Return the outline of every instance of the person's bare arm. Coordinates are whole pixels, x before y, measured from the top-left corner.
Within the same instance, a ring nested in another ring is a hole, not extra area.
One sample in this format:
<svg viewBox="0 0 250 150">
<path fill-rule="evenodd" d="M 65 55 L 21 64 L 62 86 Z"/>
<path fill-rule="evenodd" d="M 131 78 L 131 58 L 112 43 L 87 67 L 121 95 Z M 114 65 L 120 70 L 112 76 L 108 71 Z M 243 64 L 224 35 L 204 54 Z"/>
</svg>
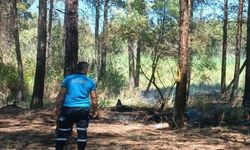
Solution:
<svg viewBox="0 0 250 150">
<path fill-rule="evenodd" d="M 65 94 L 67 89 L 65 87 L 61 87 L 61 88 L 56 99 L 55 106 L 55 115 L 58 115 L 61 107 L 62 101 L 64 100 Z"/>
<path fill-rule="evenodd" d="M 97 94 L 95 90 L 92 90 L 90 94 L 91 95 L 91 99 L 93 112 L 93 116 L 94 118 L 98 116 L 97 110 L 98 106 L 98 101 Z"/>
</svg>

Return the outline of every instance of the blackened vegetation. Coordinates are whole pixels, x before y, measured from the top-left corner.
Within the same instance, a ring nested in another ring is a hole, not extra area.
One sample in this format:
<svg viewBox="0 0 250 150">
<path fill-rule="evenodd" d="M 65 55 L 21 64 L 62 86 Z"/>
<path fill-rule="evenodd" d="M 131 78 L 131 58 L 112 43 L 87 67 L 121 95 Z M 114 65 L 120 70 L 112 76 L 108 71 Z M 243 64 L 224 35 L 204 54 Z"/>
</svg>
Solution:
<svg viewBox="0 0 250 150">
<path fill-rule="evenodd" d="M 128 124 L 133 123 L 153 124 L 160 123 L 168 123 L 170 128 L 177 128 L 177 126 L 173 116 L 173 110 L 168 110 L 160 112 L 155 108 L 151 108 L 139 107 L 123 105 L 120 99 L 115 107 L 108 108 L 104 108 L 99 111 L 103 113 L 101 113 L 99 119 L 94 121 L 103 122 Z M 198 128 L 220 126 L 250 126 L 250 120 L 243 120 L 245 111 L 244 108 L 231 108 L 226 106 L 222 104 L 220 105 L 216 104 L 216 105 L 207 106 L 206 108 L 188 108 L 185 112 L 185 124 L 186 126 Z"/>
<path fill-rule="evenodd" d="M 128 123 L 131 122 L 131 123 L 135 122 L 147 124 L 160 123 L 165 122 L 173 124 L 172 123 L 172 113 L 169 111 L 160 112 L 156 109 L 152 108 L 138 107 L 131 106 L 121 105 L 119 106 L 118 106 L 110 108 L 110 110 L 106 119 L 113 121 L 111 122 L 116 122 L 116 121 L 120 122 L 120 121 Z"/>
<path fill-rule="evenodd" d="M 5 116 L 3 115 L 7 116 L 5 115 L 9 116 L 13 116 L 24 115 L 24 114 L 29 112 L 30 111 L 26 108 L 23 108 L 16 105 L 6 105 L 8 106 L 1 107 L 0 110 L 0 116 Z"/>
<path fill-rule="evenodd" d="M 123 105 L 120 99 L 119 98 L 115 107 L 108 108 L 104 108 L 100 110 L 100 115 L 98 120 L 94 120 L 99 122 L 101 122 L 100 121 L 112 123 L 122 123 L 126 124 L 133 123 L 139 123 L 150 124 L 161 123 L 166 122 L 172 125 L 173 123 L 172 118 L 174 117 L 173 116 L 169 109 L 169 111 L 165 111 L 161 112 L 156 109 L 152 108 L 141 107 L 137 107 L 133 106 Z"/>
<path fill-rule="evenodd" d="M 187 124 L 192 126 L 195 127 L 201 127 L 199 128 L 210 126 L 250 126 L 250 121 L 245 119 L 245 112 L 244 108 L 232 108 L 224 106 L 211 106 L 203 110 L 196 108 L 192 108 L 187 110 L 185 114 L 186 122 Z"/>
</svg>

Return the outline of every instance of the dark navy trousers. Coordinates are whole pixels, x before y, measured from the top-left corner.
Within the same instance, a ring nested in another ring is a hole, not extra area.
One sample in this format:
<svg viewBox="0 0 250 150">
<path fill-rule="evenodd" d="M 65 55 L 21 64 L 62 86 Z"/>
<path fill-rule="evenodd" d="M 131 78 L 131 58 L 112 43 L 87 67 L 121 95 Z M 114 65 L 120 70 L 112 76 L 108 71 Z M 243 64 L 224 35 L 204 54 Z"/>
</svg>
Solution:
<svg viewBox="0 0 250 150">
<path fill-rule="evenodd" d="M 58 118 L 57 130 L 56 137 L 56 150 L 63 150 L 64 147 L 66 143 L 67 139 L 70 135 L 72 131 L 73 124 L 76 123 L 76 127 L 78 136 L 77 141 L 78 150 L 84 150 L 86 146 L 87 140 L 87 129 L 89 121 L 89 108 L 79 107 L 62 107 L 61 110 L 60 114 Z"/>
</svg>

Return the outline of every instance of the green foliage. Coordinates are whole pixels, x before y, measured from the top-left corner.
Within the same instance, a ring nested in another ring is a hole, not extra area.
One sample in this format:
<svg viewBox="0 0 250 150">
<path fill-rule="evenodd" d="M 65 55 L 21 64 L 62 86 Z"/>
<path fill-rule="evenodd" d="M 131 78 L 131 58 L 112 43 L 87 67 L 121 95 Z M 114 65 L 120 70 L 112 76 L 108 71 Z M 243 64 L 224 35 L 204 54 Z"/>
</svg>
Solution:
<svg viewBox="0 0 250 150">
<path fill-rule="evenodd" d="M 176 19 L 174 20 L 178 20 L 179 16 L 179 1 L 173 0 L 156 0 L 153 5 L 152 7 L 155 13 L 161 16 L 163 16 L 164 10 L 165 8 L 165 12 L 167 16 L 171 16 L 171 17 Z"/>
<path fill-rule="evenodd" d="M 211 74 L 212 72 L 217 70 L 217 65 L 215 61 L 211 58 L 207 56 L 201 56 L 203 57 L 199 57 L 199 59 L 194 61 L 192 66 L 193 70 L 195 70 L 194 75 L 196 78 L 195 80 L 199 82 L 197 83 L 212 83 L 214 79 L 212 78 Z"/>
<path fill-rule="evenodd" d="M 0 63 L 0 82 L 1 86 L 0 95 L 0 105 L 8 103 L 10 100 L 14 99 L 17 80 L 17 71 L 15 67 L 10 64 L 6 64 Z"/>
<path fill-rule="evenodd" d="M 62 70 L 58 70 L 54 67 L 50 67 L 52 68 L 49 68 L 46 75 L 45 86 L 44 93 L 45 91 L 45 99 L 50 101 L 55 99 L 55 97 L 56 97 L 60 87 L 61 82 L 63 79 L 63 70 L 61 69 Z"/>
<path fill-rule="evenodd" d="M 110 106 L 111 103 L 110 100 L 106 99 L 102 99 L 98 101 L 98 106 L 101 108 Z"/>
<path fill-rule="evenodd" d="M 59 22 L 55 22 L 53 28 L 52 26 L 52 31 L 51 44 L 49 49 L 49 53 L 47 59 L 47 69 L 45 83 L 45 99 L 49 101 L 54 100 L 59 90 L 60 84 L 63 78 L 64 64 L 64 46 L 62 43 L 64 40 L 63 33 L 63 25 Z"/>
<path fill-rule="evenodd" d="M 126 11 L 126 13 L 122 12 L 122 11 L 122 10 L 118 11 L 115 12 L 115 16 L 116 16 L 112 22 L 112 26 L 116 27 L 114 31 L 112 28 L 111 32 L 119 36 L 124 40 L 131 39 L 135 39 L 133 40 L 140 38 L 142 31 L 146 29 L 148 25 L 147 17 L 145 13 L 146 6 L 144 2 L 139 0 L 130 0 L 132 1 L 127 1 L 125 10 L 124 11 Z"/>
<path fill-rule="evenodd" d="M 25 0 L 21 0 L 23 1 L 17 3 L 17 7 L 19 14 L 19 16 L 24 18 L 25 19 L 31 19 L 32 17 L 31 12 L 28 11 L 28 10 L 31 5 L 30 3 Z"/>
<path fill-rule="evenodd" d="M 122 73 L 116 68 L 111 64 L 112 65 L 108 65 L 106 76 L 103 76 L 99 84 L 98 85 L 100 89 L 106 92 L 107 92 L 107 94 L 111 96 L 115 96 L 119 95 L 122 90 L 128 85 L 126 78 L 125 78 L 123 73 Z"/>
<path fill-rule="evenodd" d="M 16 94 L 18 77 L 17 68 L 11 64 L 6 64 L 0 63 L 0 82 L 1 86 L 0 93 L 0 106 L 3 105 L 7 104 L 11 102 L 16 99 Z M 29 83 L 26 79 L 26 75 L 24 78 L 24 88 L 23 93 L 24 98 L 25 100 L 27 95 L 28 96 L 30 92 L 29 93 L 28 86 L 29 88 Z"/>
<path fill-rule="evenodd" d="M 95 40 L 91 32 L 90 26 L 89 25 L 85 20 L 81 19 L 79 25 L 79 43 L 79 58 L 77 58 L 81 61 L 83 60 L 88 62 L 92 62 L 93 59 L 94 61 L 95 55 Z"/>
<path fill-rule="evenodd" d="M 18 2 L 17 5 L 18 14 L 19 20 L 19 28 L 20 26 L 19 30 L 21 31 L 22 30 L 28 30 L 30 28 L 30 24 L 29 21 L 34 18 L 33 17 L 32 13 L 28 10 L 30 8 L 31 4 L 32 3 L 26 0 L 22 0 Z"/>
<path fill-rule="evenodd" d="M 222 38 L 222 30 L 221 30 L 223 25 L 222 22 L 216 21 L 210 21 L 206 22 L 200 21 L 196 21 L 198 22 L 193 22 L 192 25 L 193 27 L 191 35 L 191 45 L 190 47 L 192 51 L 192 56 L 196 56 L 197 55 L 201 56 L 203 55 L 214 56 L 218 56 L 219 52 L 218 50 L 221 48 Z"/>
<path fill-rule="evenodd" d="M 64 40 L 63 25 L 59 23 L 55 23 L 55 24 L 52 28 L 52 32 L 51 43 L 48 56 L 47 62 L 49 65 L 48 69 L 52 69 L 53 71 L 51 72 L 59 71 L 57 70 L 61 70 L 65 67 L 63 67 L 64 61 L 64 47 L 63 42 Z"/>
<path fill-rule="evenodd" d="M 144 1 L 140 0 L 133 0 L 135 1 L 131 2 L 131 6 L 134 11 L 136 11 L 141 15 L 143 15 L 144 11 L 145 13 L 146 6 Z"/>
</svg>

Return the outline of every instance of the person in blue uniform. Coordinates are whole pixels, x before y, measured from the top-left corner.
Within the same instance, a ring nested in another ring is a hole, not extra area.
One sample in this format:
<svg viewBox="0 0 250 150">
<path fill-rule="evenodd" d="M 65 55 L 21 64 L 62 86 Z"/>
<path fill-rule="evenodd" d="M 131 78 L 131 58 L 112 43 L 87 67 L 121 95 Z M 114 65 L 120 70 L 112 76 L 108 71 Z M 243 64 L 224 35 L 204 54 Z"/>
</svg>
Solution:
<svg viewBox="0 0 250 150">
<path fill-rule="evenodd" d="M 55 103 L 55 113 L 58 117 L 57 131 L 56 136 L 56 150 L 62 150 L 66 143 L 68 137 L 72 131 L 73 124 L 76 123 L 76 128 L 78 136 L 77 141 L 78 150 L 84 150 L 86 146 L 87 142 L 87 129 L 89 121 L 89 117 L 90 107 L 92 108 L 93 112 L 93 118 L 97 117 L 97 110 L 98 104 L 97 99 L 96 86 L 93 80 L 87 76 L 88 68 L 89 64 L 86 62 L 79 62 L 77 65 L 77 72 L 73 74 L 67 75 L 62 82 L 60 90 Z"/>
</svg>

